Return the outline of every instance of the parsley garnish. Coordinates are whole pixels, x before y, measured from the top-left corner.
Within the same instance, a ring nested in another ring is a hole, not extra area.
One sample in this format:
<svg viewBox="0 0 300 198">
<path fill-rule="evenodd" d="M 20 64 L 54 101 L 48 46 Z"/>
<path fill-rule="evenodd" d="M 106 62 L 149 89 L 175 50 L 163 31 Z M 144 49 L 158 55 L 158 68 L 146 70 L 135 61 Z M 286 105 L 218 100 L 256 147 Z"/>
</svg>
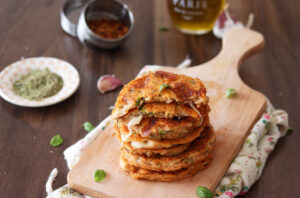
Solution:
<svg viewBox="0 0 300 198">
<path fill-rule="evenodd" d="M 95 182 L 99 182 L 103 180 L 104 180 L 104 179 L 106 176 L 106 174 L 104 170 L 100 169 L 99 169 L 95 171 L 94 178 Z"/>
<path fill-rule="evenodd" d="M 166 27 L 164 26 L 162 26 L 158 28 L 160 29 L 158 30 L 166 32 L 170 30 Z"/>
<path fill-rule="evenodd" d="M 167 88 L 172 87 L 168 84 L 162 84 L 160 87 L 159 91 L 161 92 L 165 90 Z"/>
<path fill-rule="evenodd" d="M 61 145 L 63 142 L 64 141 L 62 137 L 58 134 L 54 136 L 53 136 L 50 141 L 50 145 L 53 147 L 57 147 Z"/>
<path fill-rule="evenodd" d="M 237 91 L 235 89 L 231 88 L 230 88 L 226 90 L 226 96 L 228 99 L 233 98 L 237 95 Z"/>
<path fill-rule="evenodd" d="M 88 132 L 92 131 L 95 127 L 89 122 L 84 122 L 82 126 L 83 126 L 83 129 L 87 132 Z"/>
<path fill-rule="evenodd" d="M 212 192 L 207 188 L 203 186 L 198 186 L 197 191 L 197 193 L 198 197 L 203 198 L 212 198 L 214 197 Z"/>
</svg>

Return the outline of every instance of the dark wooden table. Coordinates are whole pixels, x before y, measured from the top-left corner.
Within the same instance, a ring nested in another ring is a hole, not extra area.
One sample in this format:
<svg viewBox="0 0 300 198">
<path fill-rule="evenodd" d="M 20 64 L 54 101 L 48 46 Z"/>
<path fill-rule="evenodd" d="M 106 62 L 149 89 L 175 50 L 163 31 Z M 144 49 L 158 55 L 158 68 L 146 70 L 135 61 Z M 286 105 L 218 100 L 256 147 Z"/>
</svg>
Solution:
<svg viewBox="0 0 300 198">
<path fill-rule="evenodd" d="M 182 34 L 172 27 L 164 1 L 158 0 L 154 1 L 126 0 L 135 15 L 135 27 L 129 39 L 121 49 L 109 52 L 94 51 L 85 47 L 76 39 L 65 34 L 60 27 L 59 20 L 59 11 L 64 1 L 49 0 L 39 1 L 28 0 L 20 1 L 0 0 L 0 69 L 23 57 L 47 56 L 60 58 L 69 62 L 77 68 L 80 74 L 81 82 L 79 89 L 74 95 L 65 101 L 52 106 L 41 108 L 26 108 L 15 106 L 0 98 L 0 197 L 29 197 L 45 197 L 45 183 L 50 172 L 55 166 L 60 172 L 54 184 L 55 188 L 65 184 L 68 171 L 62 152 L 69 146 L 87 134 L 81 127 L 84 121 L 90 121 L 96 125 L 110 113 L 109 106 L 113 105 L 120 89 L 116 91 L 103 95 L 96 90 L 96 81 L 102 74 L 115 74 L 125 83 L 130 81 L 145 64 L 177 65 L 187 56 L 192 57 L 192 64 L 200 64 L 209 60 L 217 54 L 221 47 L 221 41 L 217 39 L 211 34 L 200 36 L 190 36 Z M 273 0 L 265 1 L 258 0 L 246 1 L 236 1 L 230 0 L 230 10 L 239 19 L 245 22 L 250 12 L 255 13 L 255 20 L 253 28 L 263 34 L 266 40 L 266 46 L 260 53 L 247 60 L 241 67 L 240 74 L 243 80 L 251 87 L 265 94 L 277 108 L 285 109 L 289 114 L 290 125 L 294 128 L 294 132 L 289 134 L 278 142 L 276 149 L 270 156 L 262 176 L 245 197 L 300 197 L 300 133 L 299 114 L 300 108 L 300 88 L 299 84 L 300 72 L 300 30 L 299 26 L 300 14 L 300 6 L 297 0 L 277 1 Z M 61 134 L 65 141 L 61 147 L 53 148 L 49 146 L 50 138 L 57 133 Z M 159 25 L 171 28 L 169 32 L 162 32 L 158 30 Z"/>
</svg>

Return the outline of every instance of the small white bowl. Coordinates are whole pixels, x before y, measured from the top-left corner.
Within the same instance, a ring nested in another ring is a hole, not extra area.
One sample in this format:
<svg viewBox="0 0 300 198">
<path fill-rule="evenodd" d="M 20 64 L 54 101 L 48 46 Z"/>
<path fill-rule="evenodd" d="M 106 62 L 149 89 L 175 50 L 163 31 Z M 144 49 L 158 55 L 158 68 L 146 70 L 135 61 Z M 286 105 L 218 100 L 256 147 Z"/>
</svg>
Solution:
<svg viewBox="0 0 300 198">
<path fill-rule="evenodd" d="M 0 96 L 7 101 L 13 104 L 26 107 L 39 107 L 52 105 L 62 101 L 66 99 L 72 95 L 78 88 L 80 83 L 80 79 L 79 74 L 75 67 L 65 61 L 56 58 L 46 57 L 36 57 L 32 58 L 27 58 L 13 63 L 5 68 L 0 74 Z M 61 76 L 63 80 L 63 86 L 61 90 L 56 94 L 52 96 L 39 101 L 29 100 L 21 97 L 17 95 L 13 92 L 13 86 L 14 82 L 18 80 L 23 76 L 29 73 L 33 70 L 40 69 L 47 69 Z"/>
</svg>

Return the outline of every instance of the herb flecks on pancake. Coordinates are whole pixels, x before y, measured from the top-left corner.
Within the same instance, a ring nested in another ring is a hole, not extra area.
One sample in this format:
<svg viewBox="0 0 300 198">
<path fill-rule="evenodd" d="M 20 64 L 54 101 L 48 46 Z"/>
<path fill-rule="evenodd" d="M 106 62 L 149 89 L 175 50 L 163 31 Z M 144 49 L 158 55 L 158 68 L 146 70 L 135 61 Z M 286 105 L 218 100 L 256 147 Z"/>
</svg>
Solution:
<svg viewBox="0 0 300 198">
<path fill-rule="evenodd" d="M 128 83 L 121 91 L 111 116 L 116 119 L 115 128 L 115 133 L 121 144 L 121 153 L 120 160 L 122 169 L 128 172 L 134 179 L 145 179 L 159 181 L 174 181 L 193 176 L 199 171 L 208 167 L 211 161 L 215 143 L 215 134 L 213 128 L 210 124 L 208 98 L 206 95 L 206 89 L 201 80 L 183 75 L 179 75 L 162 71 L 151 72 Z"/>
<path fill-rule="evenodd" d="M 121 117 L 128 113 L 130 110 L 140 106 L 144 103 L 154 103 L 152 102 L 169 103 L 174 102 L 178 103 L 182 103 L 193 102 L 197 108 L 200 108 L 201 104 L 208 104 L 208 98 L 206 95 L 206 89 L 203 84 L 201 80 L 183 75 L 179 75 L 161 71 L 156 71 L 155 73 L 151 72 L 145 75 L 134 80 L 124 86 L 120 93 L 114 108 L 112 115 L 115 118 Z"/>
</svg>

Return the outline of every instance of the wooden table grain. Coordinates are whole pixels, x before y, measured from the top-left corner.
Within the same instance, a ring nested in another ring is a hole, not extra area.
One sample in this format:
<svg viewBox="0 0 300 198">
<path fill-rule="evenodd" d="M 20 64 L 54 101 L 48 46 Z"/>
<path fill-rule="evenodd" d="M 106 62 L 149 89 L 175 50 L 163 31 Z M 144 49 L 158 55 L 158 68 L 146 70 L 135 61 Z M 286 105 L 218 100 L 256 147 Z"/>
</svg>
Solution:
<svg viewBox="0 0 300 198">
<path fill-rule="evenodd" d="M 52 106 L 40 108 L 25 108 L 12 105 L 0 98 L 0 197 L 45 197 L 45 183 L 50 172 L 54 167 L 58 167 L 59 173 L 54 184 L 54 189 L 65 184 L 68 170 L 62 152 L 69 146 L 84 136 L 86 132 L 82 129 L 82 122 L 89 121 L 96 125 L 110 113 L 109 106 L 113 105 L 120 89 L 116 91 L 103 95 L 96 90 L 96 81 L 102 74 L 115 74 L 125 83 L 129 82 L 145 64 L 178 65 L 187 55 L 191 58 L 193 64 L 200 64 L 209 60 L 217 54 L 221 47 L 221 41 L 217 39 L 211 34 L 200 36 L 193 36 L 181 34 L 172 25 L 167 10 L 165 1 L 158 0 L 152 1 L 129 0 L 125 1 L 133 11 L 135 19 L 135 27 L 130 37 L 122 48 L 112 51 L 96 51 L 86 48 L 75 38 L 69 36 L 62 31 L 59 24 L 59 12 L 63 2 L 50 0 L 39 1 L 27 0 L 20 1 L 0 0 L 0 70 L 11 63 L 23 57 L 47 56 L 60 58 L 69 62 L 77 68 L 80 74 L 81 82 L 79 89 L 74 95 L 65 101 Z M 249 13 L 255 13 L 255 21 L 252 28 L 264 34 L 266 41 L 266 46 L 260 53 L 247 60 L 241 67 L 240 74 L 243 80 L 251 87 L 265 94 L 272 102 L 276 108 L 285 109 L 289 114 L 290 125 L 294 128 L 294 132 L 279 140 L 275 151 L 270 155 L 261 178 L 244 197 L 300 197 L 300 157 L 299 153 L 300 145 L 300 125 L 298 120 L 300 116 L 300 88 L 299 84 L 300 68 L 300 30 L 299 26 L 300 12 L 300 6 L 297 0 L 271 1 L 254 0 L 250 1 L 238 1 L 228 0 L 231 12 L 239 19 L 246 22 Z M 61 147 L 53 148 L 49 146 L 50 138 L 59 133 L 65 140 Z M 160 25 L 171 29 L 167 32 L 159 32 Z"/>
</svg>

